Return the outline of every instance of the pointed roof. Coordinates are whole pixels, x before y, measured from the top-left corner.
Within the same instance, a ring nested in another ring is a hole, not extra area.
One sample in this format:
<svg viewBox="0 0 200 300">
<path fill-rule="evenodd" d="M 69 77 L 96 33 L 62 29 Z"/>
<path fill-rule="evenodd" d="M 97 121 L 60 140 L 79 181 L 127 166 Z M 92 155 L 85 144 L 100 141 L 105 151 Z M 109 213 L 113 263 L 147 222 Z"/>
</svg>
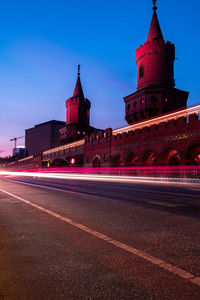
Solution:
<svg viewBox="0 0 200 300">
<path fill-rule="evenodd" d="M 84 97 L 83 91 L 80 79 L 80 65 L 78 65 L 78 76 L 76 84 L 73 95 L 73 97 L 77 96 L 85 98 Z"/>
<path fill-rule="evenodd" d="M 158 40 L 156 41 L 163 40 L 164 40 L 163 37 L 162 33 L 158 19 L 156 11 L 157 9 L 154 2 L 154 6 L 153 9 L 154 11 L 151 24 L 150 27 L 147 39 L 147 41 Z"/>
</svg>

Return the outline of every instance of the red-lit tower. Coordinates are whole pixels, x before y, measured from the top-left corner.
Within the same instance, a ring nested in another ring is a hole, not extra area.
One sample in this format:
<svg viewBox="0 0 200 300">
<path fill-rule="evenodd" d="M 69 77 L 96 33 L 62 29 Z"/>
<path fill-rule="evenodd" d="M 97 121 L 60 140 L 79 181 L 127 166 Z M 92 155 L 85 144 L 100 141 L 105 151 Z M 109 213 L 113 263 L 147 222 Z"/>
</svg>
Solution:
<svg viewBox="0 0 200 300">
<path fill-rule="evenodd" d="M 67 100 L 66 101 L 66 114 L 67 112 L 66 120 L 66 124 L 69 125 L 79 124 L 82 128 L 89 126 L 89 117 L 91 104 L 89 100 L 86 98 L 84 98 L 84 95 L 80 79 L 80 64 L 78 67 L 78 76 L 76 84 L 74 91 L 73 96 Z"/>
<path fill-rule="evenodd" d="M 124 98 L 126 109 L 126 121 L 130 124 L 158 115 L 171 111 L 180 109 L 186 107 L 187 105 L 188 92 L 183 91 L 175 88 L 174 72 L 175 46 L 170 41 L 165 42 L 159 23 L 156 11 L 157 11 L 156 0 L 154 0 L 153 15 L 147 39 L 147 41 L 136 50 L 137 78 L 137 91 L 134 93 Z"/>
<path fill-rule="evenodd" d="M 65 144 L 65 143 L 74 141 L 84 137 L 84 135 L 94 132 L 95 128 L 91 127 L 90 124 L 90 109 L 91 105 L 90 101 L 86 98 L 84 96 L 80 78 L 80 65 L 78 65 L 78 76 L 76 84 L 74 91 L 73 96 L 66 100 L 66 127 L 60 129 L 60 140 L 61 144 Z"/>
</svg>

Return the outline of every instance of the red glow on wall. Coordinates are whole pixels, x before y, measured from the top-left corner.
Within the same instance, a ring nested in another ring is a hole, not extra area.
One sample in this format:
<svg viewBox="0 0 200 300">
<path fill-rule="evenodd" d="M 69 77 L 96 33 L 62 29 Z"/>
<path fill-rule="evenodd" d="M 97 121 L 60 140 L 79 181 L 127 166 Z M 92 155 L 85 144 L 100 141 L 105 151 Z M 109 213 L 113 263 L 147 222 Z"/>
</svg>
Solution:
<svg viewBox="0 0 200 300">
<path fill-rule="evenodd" d="M 75 159 L 73 157 L 70 162 L 73 166 L 75 163 Z"/>
</svg>

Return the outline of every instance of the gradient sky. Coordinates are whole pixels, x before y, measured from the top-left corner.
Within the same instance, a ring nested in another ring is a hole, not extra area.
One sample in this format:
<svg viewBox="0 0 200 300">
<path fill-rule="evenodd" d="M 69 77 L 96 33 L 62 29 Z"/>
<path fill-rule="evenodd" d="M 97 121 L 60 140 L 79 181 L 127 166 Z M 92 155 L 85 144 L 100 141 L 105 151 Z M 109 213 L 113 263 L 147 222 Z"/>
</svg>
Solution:
<svg viewBox="0 0 200 300">
<path fill-rule="evenodd" d="M 85 95 L 91 102 L 91 125 L 100 128 L 110 127 L 115 128 L 126 124 L 124 119 L 125 109 L 123 98 L 136 90 L 136 76 L 135 53 L 136 48 L 146 40 L 152 16 L 152 0 L 135 0 L 47 0 L 8 0 L 10 1 L 0 0 L 1 7 L 0 12 L 0 101 L 1 105 L 0 114 L 0 150 L 5 150 L 0 156 L 11 154 L 13 143 L 8 139 L 24 135 L 24 130 L 37 124 L 53 119 L 65 121 L 65 100 L 72 96 L 77 76 L 77 64 L 81 63 L 81 79 Z M 200 4 L 197 0 L 190 1 L 182 0 L 158 0 L 158 15 L 164 38 L 175 43 L 176 49 L 175 73 L 176 87 L 190 92 L 188 106 L 200 102 L 200 60 L 199 56 L 200 42 L 200 20 L 199 16 Z M 20 139 L 17 145 L 23 145 L 24 140 Z"/>
</svg>

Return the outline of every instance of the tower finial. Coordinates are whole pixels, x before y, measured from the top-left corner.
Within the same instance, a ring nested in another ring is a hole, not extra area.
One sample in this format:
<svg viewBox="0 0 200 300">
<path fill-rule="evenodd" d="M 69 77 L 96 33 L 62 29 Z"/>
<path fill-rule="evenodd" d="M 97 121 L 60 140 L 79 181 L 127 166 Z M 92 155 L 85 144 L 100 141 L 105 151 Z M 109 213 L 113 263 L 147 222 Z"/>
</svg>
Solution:
<svg viewBox="0 0 200 300">
<path fill-rule="evenodd" d="M 153 2 L 153 6 L 154 4 L 153 9 L 155 12 L 157 10 L 157 8 L 156 4 L 157 0 L 152 0 Z"/>
<path fill-rule="evenodd" d="M 78 74 L 77 72 L 79 78 L 80 74 L 80 64 L 78 64 Z"/>
</svg>

